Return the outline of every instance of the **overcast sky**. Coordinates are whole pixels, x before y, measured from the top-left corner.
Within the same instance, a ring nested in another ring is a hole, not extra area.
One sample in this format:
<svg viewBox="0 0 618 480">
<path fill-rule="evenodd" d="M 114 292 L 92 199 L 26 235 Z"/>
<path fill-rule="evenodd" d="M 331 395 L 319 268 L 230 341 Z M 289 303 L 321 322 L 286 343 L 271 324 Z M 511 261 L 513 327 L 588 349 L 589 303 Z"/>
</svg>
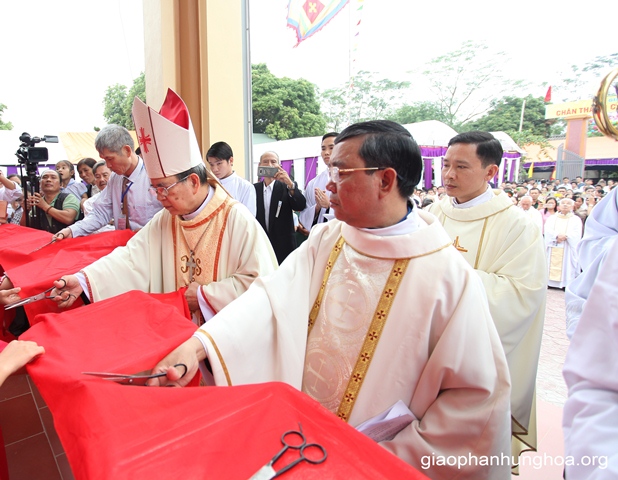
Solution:
<svg viewBox="0 0 618 480">
<path fill-rule="evenodd" d="M 531 94 L 542 97 L 547 87 L 539 87 L 542 82 L 555 83 L 571 64 L 584 62 L 615 51 L 615 30 L 607 19 L 599 16 L 599 2 L 593 1 L 570 8 L 568 2 L 553 0 L 521 0 L 511 7 L 495 0 L 441 1 L 417 2 L 409 0 L 365 0 L 359 28 L 354 27 L 358 13 L 358 0 L 353 0 L 322 30 L 296 47 L 296 38 L 292 29 L 286 27 L 287 0 L 250 0 L 252 63 L 265 62 L 276 76 L 303 77 L 325 88 L 340 86 L 347 81 L 351 70 L 368 70 L 393 79 L 405 78 L 405 72 L 421 68 L 430 59 L 458 48 L 464 40 L 484 41 L 496 50 L 506 51 L 512 59 L 509 65 L 512 78 L 523 78 L 539 85 Z M 119 83 L 129 86 L 144 68 L 141 0 L 20 0 L 0 2 L 1 42 L 0 102 L 8 106 L 1 119 L 13 122 L 17 137 L 23 130 L 37 136 L 68 131 L 92 131 L 93 126 L 104 126 L 102 100 L 108 86 Z M 358 47 L 350 38 L 358 32 Z"/>
</svg>

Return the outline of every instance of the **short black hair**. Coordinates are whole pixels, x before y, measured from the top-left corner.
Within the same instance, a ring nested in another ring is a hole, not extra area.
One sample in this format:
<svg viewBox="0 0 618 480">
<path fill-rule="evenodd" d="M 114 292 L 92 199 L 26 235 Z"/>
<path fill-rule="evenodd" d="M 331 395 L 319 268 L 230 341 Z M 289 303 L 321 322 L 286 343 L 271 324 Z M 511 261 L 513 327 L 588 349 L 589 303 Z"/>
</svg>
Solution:
<svg viewBox="0 0 618 480">
<path fill-rule="evenodd" d="M 449 147 L 456 144 L 473 144 L 477 146 L 476 154 L 480 158 L 482 166 L 486 167 L 492 164 L 499 166 L 501 162 L 503 153 L 503 149 L 500 143 L 491 133 L 479 131 L 471 131 L 459 134 L 452 138 L 448 144 Z"/>
<path fill-rule="evenodd" d="M 211 157 L 216 158 L 223 160 L 228 160 L 233 156 L 233 152 L 229 144 L 225 142 L 221 141 L 215 143 L 211 146 L 207 152 L 206 157 L 207 158 Z"/>
<path fill-rule="evenodd" d="M 399 124 L 388 120 L 375 120 L 353 124 L 342 131 L 335 139 L 335 145 L 351 138 L 362 136 L 364 140 L 359 150 L 359 156 L 364 160 L 367 167 L 376 167 L 393 168 L 397 174 L 399 194 L 405 198 L 410 196 L 421 179 L 422 165 L 421 151 L 409 131 Z"/>
<path fill-rule="evenodd" d="M 97 162 L 95 159 L 88 157 L 84 158 L 83 158 L 77 163 L 77 167 L 78 171 L 85 163 L 87 165 L 92 169 Z"/>
<path fill-rule="evenodd" d="M 336 137 L 340 134 L 337 132 L 331 132 L 324 134 L 322 137 L 322 142 L 326 139 L 332 137 Z"/>
</svg>

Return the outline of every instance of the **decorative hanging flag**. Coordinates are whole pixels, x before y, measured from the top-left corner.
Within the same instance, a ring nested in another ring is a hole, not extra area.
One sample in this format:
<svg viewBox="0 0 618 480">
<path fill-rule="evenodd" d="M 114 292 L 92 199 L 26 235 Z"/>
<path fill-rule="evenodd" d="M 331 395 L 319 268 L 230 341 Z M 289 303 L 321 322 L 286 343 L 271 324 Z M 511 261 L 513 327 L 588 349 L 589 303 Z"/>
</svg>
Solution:
<svg viewBox="0 0 618 480">
<path fill-rule="evenodd" d="M 532 162 L 529 168 L 528 173 L 528 178 L 532 178 L 533 176 L 534 162 Z"/>
<path fill-rule="evenodd" d="M 546 103 L 551 102 L 552 87 L 550 85 L 545 96 L 544 101 Z"/>
<path fill-rule="evenodd" d="M 287 22 L 288 26 L 296 31 L 297 39 L 297 43 L 295 47 L 318 31 L 323 27 L 347 4 L 349 0 L 337 0 L 325 1 L 315 0 L 289 0 Z"/>
</svg>

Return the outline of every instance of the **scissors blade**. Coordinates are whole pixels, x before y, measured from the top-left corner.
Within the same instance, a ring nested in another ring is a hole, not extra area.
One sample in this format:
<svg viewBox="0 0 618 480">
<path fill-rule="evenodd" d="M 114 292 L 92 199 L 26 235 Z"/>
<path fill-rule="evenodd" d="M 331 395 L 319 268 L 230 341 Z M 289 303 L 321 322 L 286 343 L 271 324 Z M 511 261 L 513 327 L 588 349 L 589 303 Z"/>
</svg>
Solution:
<svg viewBox="0 0 618 480">
<path fill-rule="evenodd" d="M 273 478 L 277 475 L 273 467 L 269 465 L 265 465 L 252 476 L 249 480 L 268 480 Z"/>
<path fill-rule="evenodd" d="M 56 240 L 56 237 L 53 237 L 51 241 L 37 248 L 29 253 L 30 254 L 34 253 L 49 245 L 53 244 Z"/>
<path fill-rule="evenodd" d="M 34 302 L 47 298 L 46 295 L 47 291 L 30 297 L 27 297 L 16 302 L 8 303 L 10 304 L 5 305 L 4 309 L 9 310 L 15 308 Z"/>
<path fill-rule="evenodd" d="M 104 380 L 111 381 L 124 385 L 145 386 L 148 380 L 154 378 L 165 376 L 167 373 L 150 374 L 145 372 L 141 372 L 136 374 L 124 374 L 104 372 L 82 372 L 82 374 L 94 376 Z"/>
</svg>

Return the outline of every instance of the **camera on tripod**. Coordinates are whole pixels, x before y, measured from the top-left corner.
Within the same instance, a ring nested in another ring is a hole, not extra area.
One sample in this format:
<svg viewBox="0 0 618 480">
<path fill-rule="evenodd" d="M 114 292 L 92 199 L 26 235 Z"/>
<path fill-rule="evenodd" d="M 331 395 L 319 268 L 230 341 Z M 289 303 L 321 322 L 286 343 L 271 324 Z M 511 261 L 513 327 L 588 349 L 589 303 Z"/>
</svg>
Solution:
<svg viewBox="0 0 618 480">
<path fill-rule="evenodd" d="M 20 164 L 26 165 L 26 169 L 29 175 L 33 170 L 36 175 L 36 169 L 39 162 L 43 162 L 49 160 L 48 149 L 45 147 L 35 147 L 34 145 L 41 142 L 58 143 L 58 137 L 56 136 L 45 135 L 44 137 L 31 137 L 29 133 L 25 132 L 18 138 L 22 142 L 16 154 L 16 155 Z"/>
</svg>

